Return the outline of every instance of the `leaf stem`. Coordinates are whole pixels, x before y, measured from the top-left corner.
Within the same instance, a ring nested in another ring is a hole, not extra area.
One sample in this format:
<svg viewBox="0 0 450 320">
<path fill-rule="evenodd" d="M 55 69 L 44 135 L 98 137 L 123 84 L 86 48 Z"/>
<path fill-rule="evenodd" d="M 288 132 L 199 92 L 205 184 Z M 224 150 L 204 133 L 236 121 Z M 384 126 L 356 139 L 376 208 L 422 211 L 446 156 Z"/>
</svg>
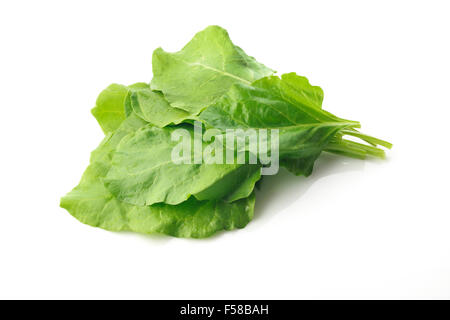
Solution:
<svg viewBox="0 0 450 320">
<path fill-rule="evenodd" d="M 367 135 L 359 132 L 355 130 L 345 130 L 345 129 L 340 132 L 344 135 L 348 135 L 356 137 L 361 139 L 373 145 L 374 146 L 379 145 L 384 147 L 388 149 L 391 149 L 393 145 L 390 143 L 386 141 Z"/>
</svg>

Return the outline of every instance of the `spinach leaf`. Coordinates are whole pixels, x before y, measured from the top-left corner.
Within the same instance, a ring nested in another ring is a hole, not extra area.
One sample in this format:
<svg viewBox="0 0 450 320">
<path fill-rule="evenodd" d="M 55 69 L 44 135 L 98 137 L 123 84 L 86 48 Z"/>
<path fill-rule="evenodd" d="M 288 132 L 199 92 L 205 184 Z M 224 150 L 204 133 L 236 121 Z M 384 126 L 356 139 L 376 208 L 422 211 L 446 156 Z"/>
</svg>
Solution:
<svg viewBox="0 0 450 320">
<path fill-rule="evenodd" d="M 306 79 L 290 73 L 281 77 L 271 76 L 258 80 L 251 85 L 236 84 L 218 101 L 204 110 L 198 117 L 208 126 L 224 130 L 232 128 L 259 129 L 279 129 L 279 151 L 282 165 L 298 174 L 310 175 L 315 160 L 335 135 L 343 129 L 359 126 L 358 122 L 343 120 L 319 108 L 323 98 L 323 92 L 317 87 L 311 87 Z"/>
<path fill-rule="evenodd" d="M 174 205 L 185 201 L 192 195 L 201 200 L 220 199 L 226 197 L 230 202 L 249 195 L 252 191 L 255 183 L 260 177 L 260 165 L 224 164 L 210 164 L 204 163 L 196 164 L 194 152 L 188 154 L 185 161 L 190 163 L 173 163 L 172 152 L 180 142 L 171 140 L 172 133 L 179 128 L 167 127 L 163 129 L 150 126 L 146 126 L 124 137 L 117 147 L 113 158 L 112 165 L 105 179 L 105 183 L 109 190 L 120 200 L 128 203 L 142 206 L 162 202 Z M 184 125 L 184 129 L 192 138 L 194 133 L 192 126 Z M 204 143 L 201 150 L 203 155 L 204 150 L 214 142 Z"/>
<path fill-rule="evenodd" d="M 357 132 L 355 128 L 360 126 L 359 122 L 342 119 L 322 109 L 323 92 L 319 87 L 311 86 L 308 80 L 293 73 L 288 73 L 280 77 L 274 76 L 265 77 L 256 81 L 250 85 L 235 83 L 223 97 L 204 110 L 198 117 L 208 126 L 225 130 L 230 128 L 273 129 L 279 129 L 280 164 L 296 175 L 310 175 L 315 161 L 324 150 L 331 152 L 365 159 L 367 155 L 384 158 L 384 151 L 376 147 L 377 144 L 390 148 L 390 143 Z M 343 139 L 342 135 L 350 135 L 369 142 L 374 146 L 369 146 Z"/>
<path fill-rule="evenodd" d="M 176 206 L 165 204 L 157 204 L 150 206 L 135 206 L 120 201 L 105 187 L 103 180 L 111 165 L 112 156 L 119 142 L 129 133 L 141 127 L 146 126 L 145 122 L 134 116 L 130 116 L 115 133 L 107 136 L 102 143 L 92 154 L 91 163 L 85 172 L 78 186 L 61 199 L 61 207 L 66 209 L 76 218 L 85 224 L 113 231 L 132 231 L 142 233 L 160 233 L 178 237 L 204 238 L 210 236 L 218 231 L 245 227 L 253 217 L 255 198 L 253 192 L 247 197 L 231 203 L 222 200 L 200 201 L 192 198 Z"/>
<path fill-rule="evenodd" d="M 233 44 L 230 39 L 227 31 L 217 26 L 211 26 L 196 34 L 192 40 L 180 51 L 175 53 L 169 53 L 159 48 L 154 51 L 152 60 L 153 70 L 153 78 L 151 82 L 151 88 L 162 92 L 172 106 L 185 110 L 194 115 L 223 95 L 229 89 L 231 85 L 237 82 L 248 84 L 258 79 L 273 73 L 273 71 L 246 54 L 243 50 Z"/>
<path fill-rule="evenodd" d="M 130 94 L 130 104 L 134 112 L 140 117 L 153 125 L 161 128 L 171 124 L 178 124 L 190 118 L 190 114 L 184 110 L 172 107 L 161 92 L 156 91 L 146 88 L 147 89 L 132 91 Z"/>
<path fill-rule="evenodd" d="M 137 83 L 128 87 L 120 84 L 112 84 L 102 91 L 98 97 L 96 103 L 96 105 L 91 111 L 93 115 L 97 120 L 104 133 L 107 134 L 116 130 L 125 119 L 127 115 L 125 111 L 125 103 L 130 89 L 135 89 L 147 87 L 150 85 L 143 83 Z"/>
</svg>

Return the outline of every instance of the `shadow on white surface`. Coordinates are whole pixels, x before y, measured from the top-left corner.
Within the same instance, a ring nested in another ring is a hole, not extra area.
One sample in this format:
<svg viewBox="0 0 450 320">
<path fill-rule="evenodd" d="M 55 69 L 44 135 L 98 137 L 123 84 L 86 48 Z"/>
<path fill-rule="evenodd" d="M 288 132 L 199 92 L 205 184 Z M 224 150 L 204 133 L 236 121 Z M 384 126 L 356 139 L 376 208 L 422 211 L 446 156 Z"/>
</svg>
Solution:
<svg viewBox="0 0 450 320">
<path fill-rule="evenodd" d="M 296 176 L 285 169 L 281 167 L 278 174 L 273 176 L 264 176 L 259 189 L 256 193 L 255 215 L 254 220 L 271 218 L 290 206 L 295 202 L 306 194 L 308 190 L 314 183 L 323 178 L 331 175 L 354 171 L 362 171 L 365 166 L 365 161 L 335 155 L 327 153 L 323 153 L 315 163 L 313 173 L 308 177 L 300 176 Z"/>
</svg>

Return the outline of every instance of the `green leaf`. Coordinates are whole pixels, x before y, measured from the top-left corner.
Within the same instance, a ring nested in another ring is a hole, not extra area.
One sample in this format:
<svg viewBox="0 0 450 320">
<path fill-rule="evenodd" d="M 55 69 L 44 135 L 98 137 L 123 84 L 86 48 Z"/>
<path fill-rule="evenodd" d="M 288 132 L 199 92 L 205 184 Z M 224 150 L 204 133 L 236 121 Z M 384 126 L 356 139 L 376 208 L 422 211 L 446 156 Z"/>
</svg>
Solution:
<svg viewBox="0 0 450 320">
<path fill-rule="evenodd" d="M 295 102 L 297 104 L 304 106 L 312 106 L 321 109 L 324 96 L 323 90 L 318 86 L 312 86 L 306 77 L 300 76 L 293 72 L 291 73 L 283 74 L 281 78 L 275 77 L 266 77 L 255 83 L 255 86 L 260 87 L 274 86 L 288 99 Z"/>
<path fill-rule="evenodd" d="M 220 99 L 215 103 L 207 108 L 199 115 L 199 119 L 203 121 L 208 125 L 212 127 L 221 129 L 234 128 L 264 128 L 291 129 L 297 127 L 304 127 L 304 125 L 344 123 L 354 126 L 359 126 L 358 122 L 341 119 L 319 108 L 313 103 L 308 103 L 301 94 L 302 92 L 299 87 L 290 87 L 286 80 L 285 74 L 281 79 L 276 76 L 272 76 L 261 79 L 255 82 L 251 85 L 241 84 L 236 84 Z M 298 78 L 304 79 L 305 78 L 296 76 Z M 289 78 L 292 78 L 292 73 Z"/>
<path fill-rule="evenodd" d="M 279 87 L 283 89 L 281 91 L 289 92 L 284 96 L 289 96 L 301 105 L 306 105 L 321 109 L 324 96 L 323 90 L 320 87 L 311 85 L 306 77 L 298 76 L 295 72 L 281 75 L 281 81 L 276 80 L 278 88 Z M 321 153 L 316 153 L 315 155 L 301 158 L 289 158 L 281 159 L 280 165 L 296 175 L 300 175 L 309 176 L 312 172 L 314 164 Z"/>
<path fill-rule="evenodd" d="M 125 107 L 126 99 L 130 88 L 138 88 L 149 87 L 149 85 L 144 83 L 137 83 L 128 87 L 120 84 L 112 84 L 102 91 L 98 97 L 96 103 L 96 105 L 91 111 L 93 115 L 97 120 L 103 131 L 106 134 L 110 133 L 117 129 L 126 118 Z"/>
<path fill-rule="evenodd" d="M 140 117 L 146 121 L 158 127 L 164 127 L 170 124 L 178 124 L 184 121 L 190 117 L 190 114 L 184 110 L 172 107 L 165 98 L 161 92 L 152 91 L 152 90 L 148 88 L 137 91 L 130 92 L 130 103 L 134 112 Z"/>
<path fill-rule="evenodd" d="M 153 52 L 153 79 L 151 83 L 151 88 L 162 92 L 172 106 L 185 110 L 194 115 L 223 95 L 235 82 L 248 84 L 262 77 L 272 74 L 272 70 L 259 63 L 252 57 L 245 54 L 243 50 L 232 43 L 226 30 L 216 26 L 211 26 L 196 34 L 192 40 L 180 51 L 175 53 L 169 53 L 159 48 Z"/>
<path fill-rule="evenodd" d="M 221 230 L 229 230 L 245 227 L 253 218 L 255 199 L 253 192 L 249 197 L 230 203 L 221 200 L 201 201 L 191 198 L 185 202 L 175 206 L 164 204 L 156 204 L 152 206 L 139 207 L 124 203 L 116 199 L 103 184 L 100 179 L 102 170 L 95 163 L 90 165 L 84 174 L 81 182 L 74 190 L 61 199 L 61 207 L 65 209 L 78 220 L 86 224 L 112 231 L 132 231 L 147 234 L 160 233 L 177 237 L 194 238 L 203 238 L 208 237 Z"/>
<path fill-rule="evenodd" d="M 93 115 L 97 120 L 104 133 L 107 134 L 112 132 L 117 129 L 125 118 L 124 108 L 124 104 L 128 91 L 127 87 L 119 84 L 112 84 L 101 92 L 97 99 L 95 107 L 91 111 Z"/>
<path fill-rule="evenodd" d="M 314 165 L 315 162 L 320 155 L 320 150 L 313 155 L 313 156 L 297 158 L 289 158 L 281 159 L 280 161 L 280 165 L 287 169 L 289 171 L 298 176 L 302 175 L 304 176 L 308 176 L 312 173 Z"/>
<path fill-rule="evenodd" d="M 280 156 L 289 169 L 295 169 L 294 173 L 310 174 L 314 161 L 329 142 L 340 130 L 358 125 L 359 123 L 340 119 L 329 113 L 317 107 L 321 103 L 323 96 L 320 89 L 310 86 L 307 80 L 294 74 L 283 75 L 281 79 L 275 76 L 267 77 L 257 81 L 252 85 L 236 84 L 220 99 L 201 113 L 198 117 L 208 126 L 224 130 L 235 128 L 254 129 L 279 129 L 279 148 Z M 287 158 L 294 158 L 295 164 L 287 164 Z"/>
<path fill-rule="evenodd" d="M 249 197 L 230 203 L 221 200 L 201 201 L 192 198 L 176 206 L 165 204 L 156 204 L 152 206 L 136 206 L 121 202 L 104 186 L 102 180 L 110 168 L 112 155 L 117 145 L 126 134 L 146 124 L 133 115 L 121 125 L 118 131 L 107 136 L 101 144 L 92 154 L 91 163 L 85 172 L 78 186 L 61 199 L 61 207 L 65 208 L 69 213 L 82 222 L 89 225 L 113 231 L 133 231 L 141 233 L 160 233 L 178 237 L 204 238 L 210 236 L 218 231 L 245 227 L 253 216 L 255 199 L 253 192 Z"/>
<path fill-rule="evenodd" d="M 243 197 L 247 197 L 253 190 L 254 184 L 259 177 L 260 165 L 224 164 L 207 164 L 203 162 L 196 165 L 194 152 L 184 156 L 189 163 L 176 164 L 172 159 L 172 153 L 174 149 L 180 142 L 171 140 L 172 133 L 179 128 L 169 127 L 162 129 L 150 126 L 146 126 L 133 133 L 128 134 L 117 147 L 113 159 L 112 166 L 105 179 L 105 183 L 109 190 L 121 201 L 140 206 L 163 202 L 174 205 L 185 201 L 192 195 L 201 200 L 219 199 L 230 196 L 229 201 L 233 201 Z M 193 138 L 193 127 L 186 125 L 183 129 Z M 203 151 L 213 142 L 204 142 L 201 150 Z M 249 183 L 246 179 L 250 179 L 254 183 Z M 235 193 L 237 188 L 240 193 Z"/>
<path fill-rule="evenodd" d="M 314 163 L 323 150 L 350 156 L 367 155 L 384 158 L 384 151 L 374 146 L 378 144 L 389 147 L 389 143 L 360 133 L 354 129 L 360 126 L 359 122 L 342 119 L 322 109 L 323 93 L 319 87 L 311 86 L 308 80 L 293 73 L 281 75 L 281 77 L 269 76 L 256 81 L 251 85 L 235 84 L 230 89 L 221 99 L 204 110 L 198 117 L 208 126 L 224 130 L 232 128 L 261 129 L 279 129 L 279 140 L 280 164 L 295 174 L 308 176 L 312 171 Z M 341 139 L 343 134 L 354 136 L 370 142 L 373 146 L 352 143 Z"/>
<path fill-rule="evenodd" d="M 134 91 L 135 92 L 145 89 L 149 89 L 149 84 L 140 82 L 132 85 L 127 88 L 129 89 L 124 104 L 124 109 L 125 115 L 126 117 L 130 116 L 133 112 L 133 109 L 131 103 L 131 95 Z"/>
</svg>

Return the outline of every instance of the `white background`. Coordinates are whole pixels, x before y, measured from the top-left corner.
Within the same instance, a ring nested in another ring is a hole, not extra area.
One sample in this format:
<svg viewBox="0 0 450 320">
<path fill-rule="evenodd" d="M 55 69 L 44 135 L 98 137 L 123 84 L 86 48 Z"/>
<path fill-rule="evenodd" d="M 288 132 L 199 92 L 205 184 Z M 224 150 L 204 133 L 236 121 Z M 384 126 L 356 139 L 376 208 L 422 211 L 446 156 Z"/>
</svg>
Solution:
<svg viewBox="0 0 450 320">
<path fill-rule="evenodd" d="M 0 298 L 235 298 L 255 299 L 262 298 L 344 298 L 450 298 L 450 240 L 449 179 L 450 7 L 446 1 L 227 1 L 1 1 L 0 8 L 1 155 L 0 162 Z M 243 230 L 223 233 L 205 241 L 109 232 L 83 225 L 59 207 L 59 198 L 75 186 L 88 163 L 89 154 L 102 139 L 102 132 L 90 112 L 98 93 L 112 82 L 127 84 L 151 79 L 151 54 L 158 45 L 169 51 L 179 50 L 196 32 L 211 24 L 218 24 L 227 29 L 233 41 L 260 61 L 282 73 L 294 70 L 325 90 L 325 108 L 342 117 L 361 121 L 363 131 L 395 143 L 387 161 L 361 161 L 324 155 L 318 162 L 314 173 L 310 178 L 295 177 L 283 171 L 277 176 L 267 178 L 257 198 L 255 219 Z"/>
</svg>

